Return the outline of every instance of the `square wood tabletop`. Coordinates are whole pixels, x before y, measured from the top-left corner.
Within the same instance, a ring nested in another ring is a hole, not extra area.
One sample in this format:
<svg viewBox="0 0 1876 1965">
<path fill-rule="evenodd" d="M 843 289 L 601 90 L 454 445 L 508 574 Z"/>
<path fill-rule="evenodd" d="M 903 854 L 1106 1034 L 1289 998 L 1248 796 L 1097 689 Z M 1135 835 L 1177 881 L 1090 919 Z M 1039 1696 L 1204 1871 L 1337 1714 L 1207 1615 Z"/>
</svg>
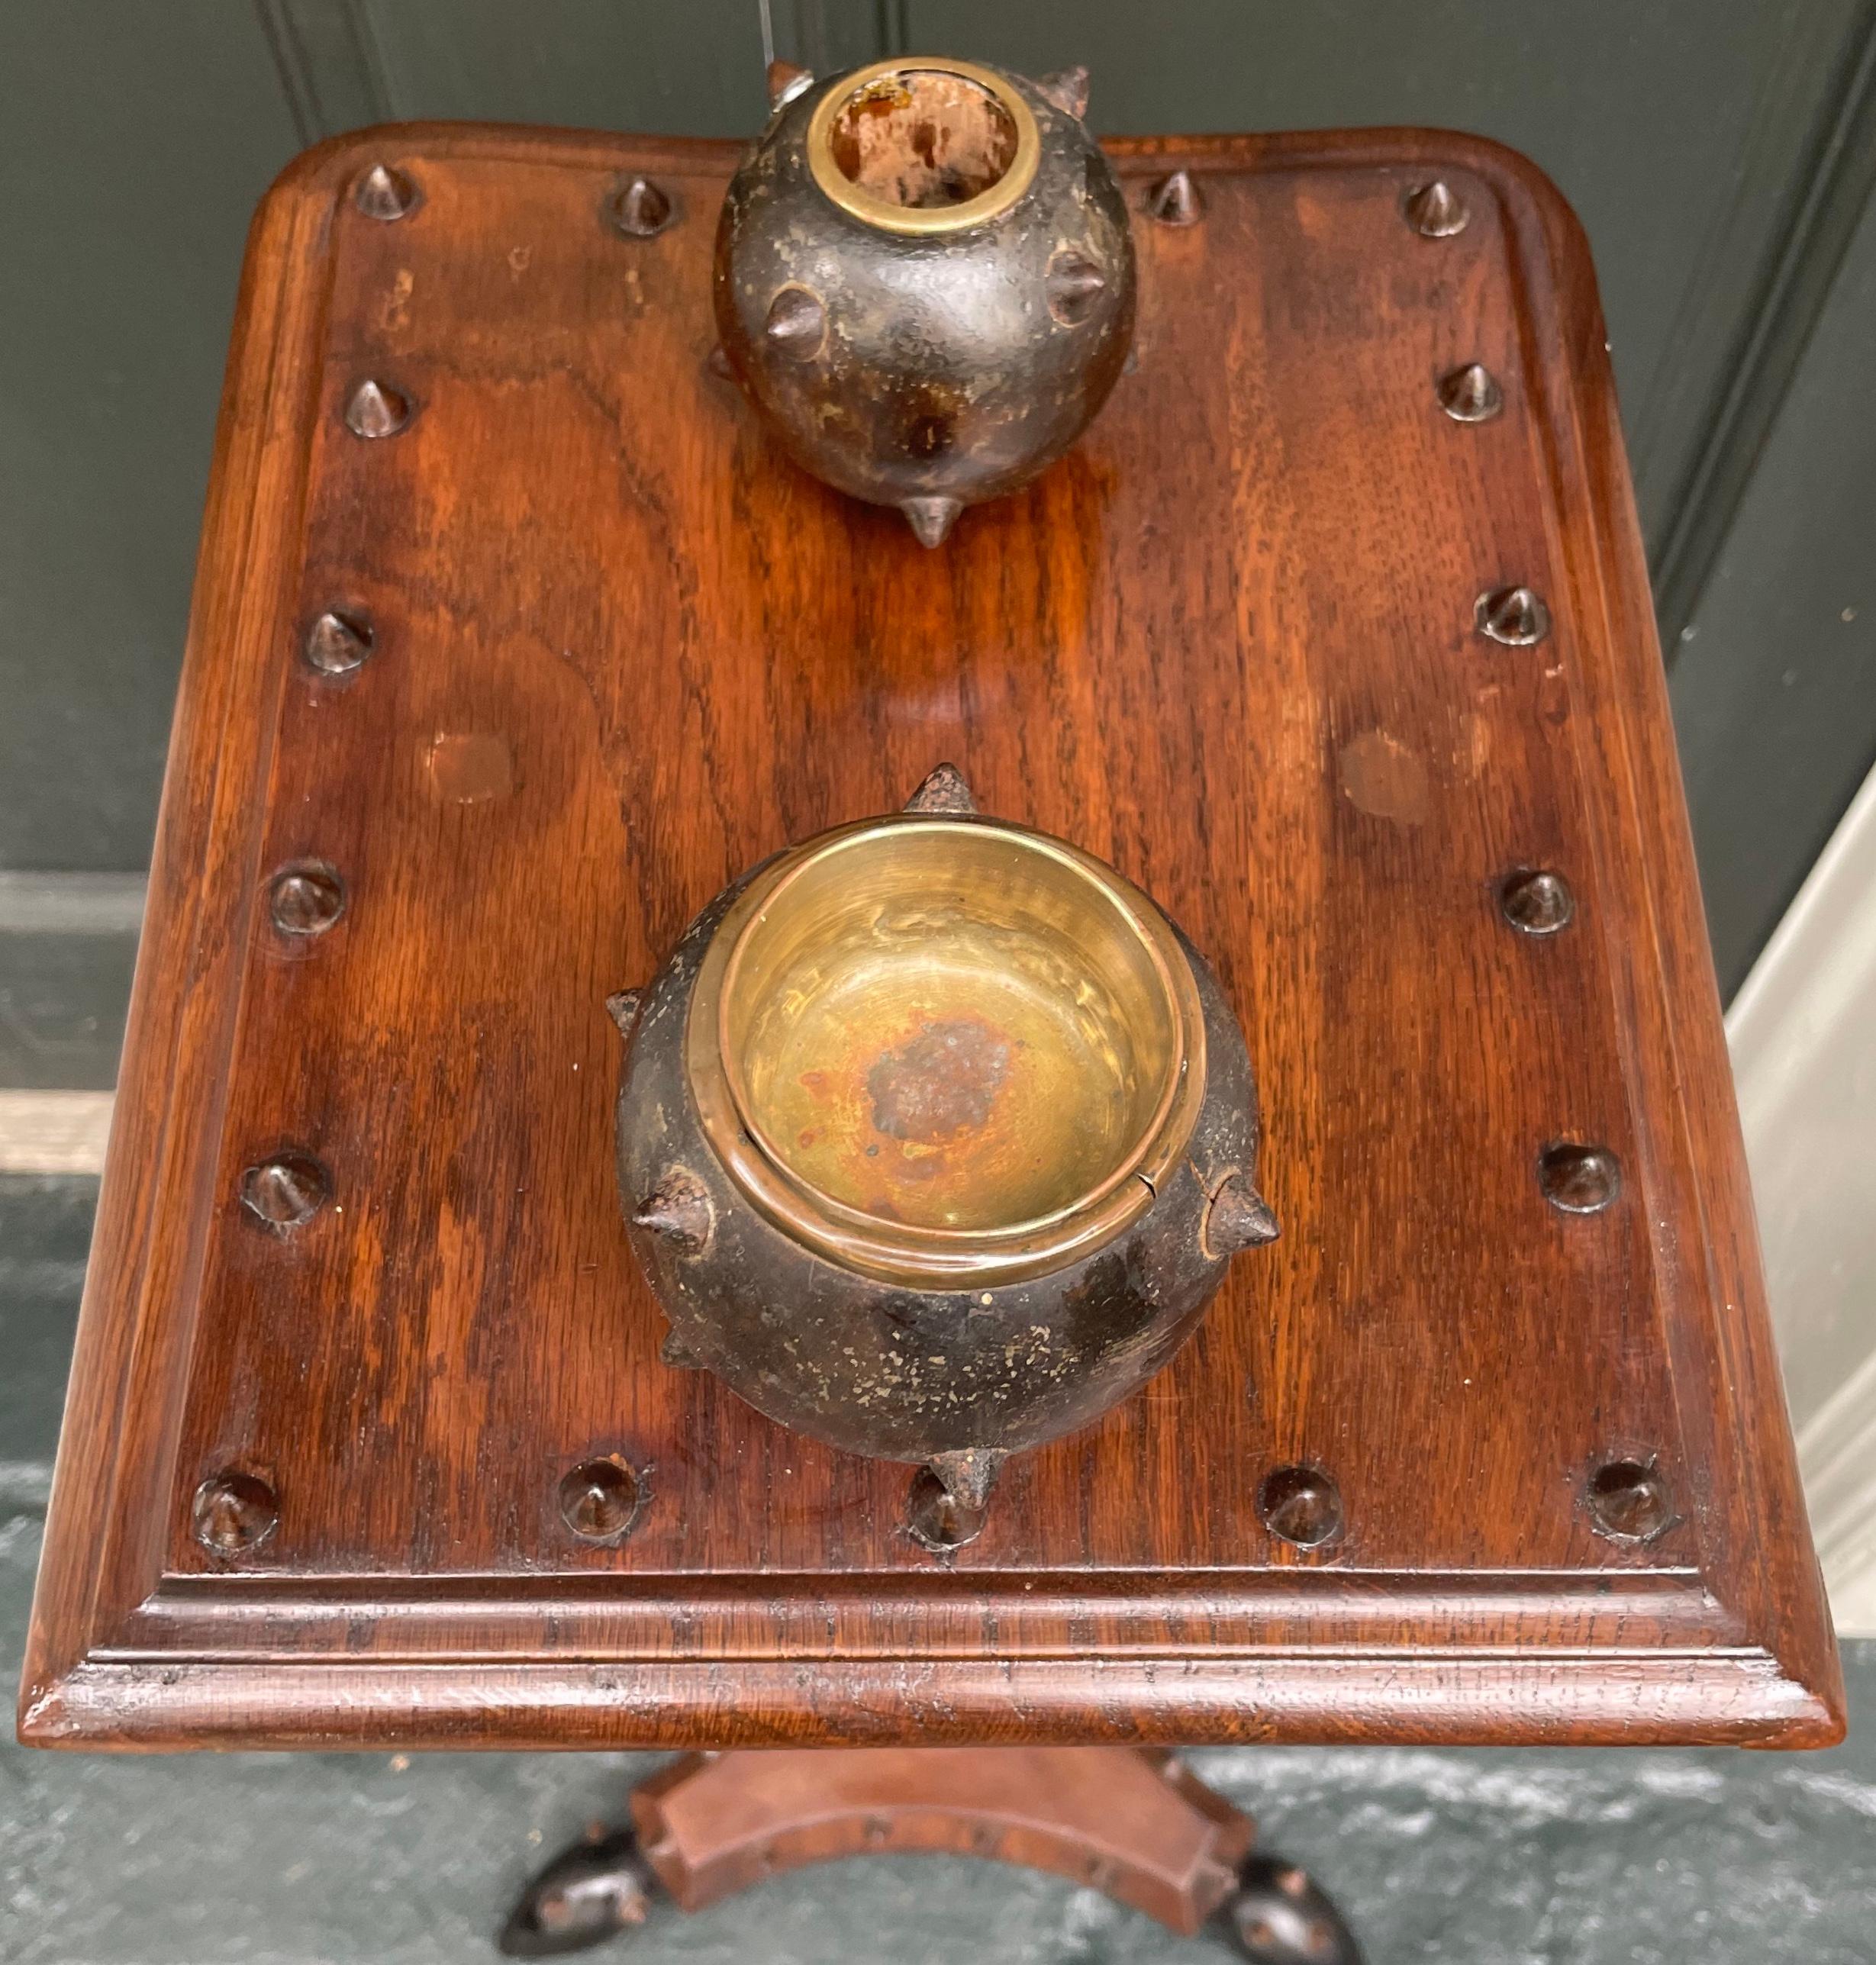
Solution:
<svg viewBox="0 0 1876 1965">
<path fill-rule="evenodd" d="M 711 357 L 711 240 L 733 146 L 462 125 L 395 127 L 337 140 L 296 163 L 258 214 L 238 313 L 128 1039 L 21 1696 L 24 1738 L 69 1747 L 1297 1741 L 1828 1742 L 1841 1731 L 1841 1686 L 1796 1476 L 1599 306 L 1581 232 L 1532 166 L 1485 142 L 1423 131 L 1117 143 L 1142 264 L 1136 359 L 1088 436 L 1024 494 L 968 512 L 940 550 L 783 462 Z M 650 976 L 694 913 L 754 860 L 829 824 L 890 809 L 940 759 L 962 766 L 982 804 L 1107 858 L 1158 898 L 1214 962 L 1248 1038 L 1266 1110 L 1261 1177 L 1285 1233 L 1230 1282 L 1175 1364 L 1091 1428 L 1011 1462 L 982 1538 L 940 1561 L 904 1532 L 908 1468 L 838 1455 L 659 1358 L 663 1322 L 626 1245 L 610 1148 L 619 1045 L 604 999 Z M 610 1455 L 639 1471 L 646 1498 L 623 1538 L 582 1541 L 556 1501 L 569 1469 Z M 1304 1466 L 1335 1483 L 1342 1532 L 1313 1549 L 1272 1533 L 1258 1499 L 1273 1471 Z M 330 1186 L 304 1226 L 270 1226 L 242 1200 L 248 1171 L 285 1152 Z M 671 199 L 670 222 L 635 237 L 608 214 L 640 174 Z M 1153 224 L 1148 188 L 1177 166 L 1200 188 L 1201 223 Z M 415 208 L 385 219 L 356 193 L 379 163 L 410 178 Z M 1609 1203 L 1554 1180 L 1558 1146 L 1597 1148 Z M 1462 224 L 1417 224 L 1413 196 L 1437 179 Z"/>
</svg>

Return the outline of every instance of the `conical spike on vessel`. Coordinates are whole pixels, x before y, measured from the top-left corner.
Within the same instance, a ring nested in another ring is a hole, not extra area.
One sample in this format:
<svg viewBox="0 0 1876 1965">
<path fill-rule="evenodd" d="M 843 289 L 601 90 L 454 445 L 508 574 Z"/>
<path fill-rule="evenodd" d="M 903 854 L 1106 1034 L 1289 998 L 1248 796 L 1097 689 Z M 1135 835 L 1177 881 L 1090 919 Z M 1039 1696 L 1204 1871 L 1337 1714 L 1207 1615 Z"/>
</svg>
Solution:
<svg viewBox="0 0 1876 1965">
<path fill-rule="evenodd" d="M 909 813 L 971 814 L 978 812 L 978 806 L 965 777 L 956 765 L 947 762 L 940 763 L 921 782 L 901 809 Z"/>
<path fill-rule="evenodd" d="M 920 543 L 930 549 L 943 544 L 962 508 L 961 501 L 953 497 L 935 495 L 913 497 L 903 501 L 900 507 Z"/>
</svg>

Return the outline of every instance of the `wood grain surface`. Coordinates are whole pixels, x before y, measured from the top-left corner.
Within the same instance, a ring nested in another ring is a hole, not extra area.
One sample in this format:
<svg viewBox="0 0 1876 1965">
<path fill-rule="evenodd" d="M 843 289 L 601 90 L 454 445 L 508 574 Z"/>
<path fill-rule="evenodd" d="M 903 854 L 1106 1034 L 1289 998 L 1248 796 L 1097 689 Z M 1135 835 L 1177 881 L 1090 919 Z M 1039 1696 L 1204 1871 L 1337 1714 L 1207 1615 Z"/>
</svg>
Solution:
<svg viewBox="0 0 1876 1965">
<path fill-rule="evenodd" d="M 1771 1347 L 1749 1193 L 1593 277 L 1575 221 L 1531 166 L 1477 140 L 1404 131 L 1119 144 L 1142 261 L 1138 361 L 1085 440 L 1025 495 L 968 513 L 941 551 L 791 469 L 710 366 L 709 248 L 731 146 L 461 126 L 399 126 L 340 139 L 299 160 L 259 213 L 241 295 L 128 1042 L 21 1699 L 22 1736 L 44 1744 L 563 1745 L 1286 1740 L 1829 1741 L 1842 1699 Z M 668 1368 L 611 1192 L 612 990 L 648 978 L 690 917 L 749 862 L 826 824 L 891 808 L 941 759 L 962 766 L 984 805 L 1101 854 L 1156 895 L 1213 960 L 1246 1030 L 1267 1108 L 1261 1174 L 1285 1235 L 1244 1263 L 1175 1365 L 1093 1428 L 1012 1464 L 982 1539 L 940 1564 L 904 1532 L 907 1469 L 843 1457 L 765 1422 L 704 1374 Z M 610 1454 L 640 1470 L 650 1497 L 623 1541 L 580 1542 L 555 1499 L 569 1468 Z M 272 1232 L 240 1204 L 243 1170 L 289 1146 L 330 1170 L 331 1202 L 304 1229 Z M 1295 1463 L 1327 1471 L 1346 1511 L 1340 1540 L 1305 1551 L 1262 1525 L 1259 1483 Z M 228 1469 L 272 1487 L 279 1525 L 238 1554 L 213 1554 L 192 1531 L 198 1483 Z M 1655 1465 L 1674 1519 L 1646 1542 L 1597 1533 L 1585 1483 L 1620 1457 Z M 1602 1144 L 1623 1168 L 1615 1205 L 1579 1216 L 1546 1203 L 1536 1163 L 1558 1139 Z M 269 883 L 302 860 L 337 871 L 346 912 L 317 937 L 277 930 Z M 1576 918 L 1542 939 L 1507 926 L 1498 884 L 1522 865 L 1563 871 Z M 1536 647 L 1502 647 L 1474 630 L 1478 594 L 1524 582 L 1555 622 Z M 338 678 L 300 659 L 308 623 L 334 607 L 372 623 L 369 659 Z M 605 200 L 641 171 L 674 198 L 675 222 L 647 240 L 608 225 Z M 1440 411 L 1439 379 L 1476 359 L 1502 383 L 1504 414 L 1468 425 Z M 1148 185 L 1176 165 L 1197 178 L 1204 221 L 1178 230 L 1141 215 Z M 1455 237 L 1420 237 L 1401 201 L 1437 172 L 1472 214 Z M 409 397 L 408 427 L 366 441 L 342 414 L 365 378 Z M 350 188 L 383 160 L 421 190 L 407 219 L 366 217 Z"/>
</svg>

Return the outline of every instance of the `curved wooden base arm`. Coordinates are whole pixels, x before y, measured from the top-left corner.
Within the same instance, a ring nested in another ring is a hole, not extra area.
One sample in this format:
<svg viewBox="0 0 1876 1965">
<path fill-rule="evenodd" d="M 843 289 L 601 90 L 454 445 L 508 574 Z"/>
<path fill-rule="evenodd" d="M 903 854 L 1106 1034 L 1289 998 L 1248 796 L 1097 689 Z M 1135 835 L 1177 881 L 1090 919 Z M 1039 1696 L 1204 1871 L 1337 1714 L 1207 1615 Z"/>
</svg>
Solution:
<svg viewBox="0 0 1876 1965">
<path fill-rule="evenodd" d="M 1097 1889 L 1189 1937 L 1211 1920 L 1254 1965 L 1362 1965 L 1360 1950 L 1334 1905 L 1302 1870 L 1274 1855 L 1251 1854 L 1252 1821 L 1162 1751 L 1112 1748 L 1006 1748 L 748 1750 L 686 1755 L 633 1791 L 632 1832 L 596 1825 L 537 1874 L 511 1912 L 498 1942 L 506 1954 L 535 1958 L 588 1949 L 643 1925 L 666 1897 L 689 1912 L 783 1871 L 853 1855 L 927 1851 L 969 1855 L 1039 1869 Z"/>
<path fill-rule="evenodd" d="M 781 1871 L 849 1856 L 883 1851 L 933 1851 L 972 1855 L 1050 1872 L 1097 1889 L 1191 1936 L 1231 1893 L 1255 1833 L 1252 1820 L 1160 1751 L 1104 1748 L 932 1748 L 743 1751 L 687 1757 L 637 1789 L 631 1804 L 642 1854 L 681 1908 L 691 1911 Z"/>
</svg>

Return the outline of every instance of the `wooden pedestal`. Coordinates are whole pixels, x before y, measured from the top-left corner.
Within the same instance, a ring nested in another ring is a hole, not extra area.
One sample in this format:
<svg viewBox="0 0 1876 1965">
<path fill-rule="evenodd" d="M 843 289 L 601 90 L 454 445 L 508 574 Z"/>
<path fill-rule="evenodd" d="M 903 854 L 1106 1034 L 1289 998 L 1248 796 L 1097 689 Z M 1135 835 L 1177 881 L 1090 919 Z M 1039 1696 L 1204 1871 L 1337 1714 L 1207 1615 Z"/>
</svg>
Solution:
<svg viewBox="0 0 1876 1965">
<path fill-rule="evenodd" d="M 1251 1857 L 1253 1822 L 1160 1750 L 1032 1748 L 771 1750 L 684 1756 L 633 1794 L 633 1833 L 595 1825 L 584 1841 L 554 1859 L 530 1886 L 503 1930 L 501 1947 L 512 1956 L 536 1957 L 582 1951 L 647 1923 L 666 1899 L 691 1912 L 791 1869 L 856 1855 L 920 1852 L 967 1855 L 1046 1870 L 1106 1893 L 1188 1938 L 1213 1922 L 1259 1965 L 1361 1965 L 1361 1951 L 1333 1906 L 1303 1870 L 1275 1857 Z"/>
<path fill-rule="evenodd" d="M 1134 1749 L 1069 1748 L 748 1751 L 682 1759 L 634 1793 L 631 1811 L 640 1849 L 680 1908 L 691 1912 L 782 1870 L 872 1851 L 926 1851 L 973 1855 L 1046 1870 L 1097 1887 L 1189 1936 L 1223 1902 L 1254 1837 L 1251 1820 L 1158 1754 Z"/>
<path fill-rule="evenodd" d="M 23 1736 L 52 1746 L 562 1746 L 1330 1740 L 1826 1742 L 1841 1729 L 1841 1693 L 1781 1409 L 1729 1078 L 1597 303 L 1582 237 L 1552 191 L 1521 160 L 1471 139 L 1400 132 L 1117 145 L 1142 257 L 1137 362 L 1085 442 L 1023 496 L 967 514 L 940 551 L 789 468 L 710 363 L 709 243 L 731 147 L 490 128 L 409 127 L 350 136 L 301 159 L 261 209 L 243 288 L 140 966 L 21 1699 Z M 904 1532 L 907 1469 L 844 1458 L 766 1423 L 704 1375 L 669 1368 L 611 1190 L 612 991 L 647 978 L 695 910 L 755 858 L 830 823 L 891 808 L 942 758 L 961 765 L 986 806 L 1100 852 L 1157 897 L 1211 958 L 1247 1034 L 1268 1108 L 1262 1173 L 1285 1239 L 1235 1271 L 1197 1340 L 1139 1396 L 1009 1469 L 982 1537 L 943 1564 Z M 562 1479 L 595 1459 L 631 1468 L 643 1504 L 595 1541 L 562 1514 Z M 666 188 L 672 222 L 634 237 L 608 214 L 639 173 Z M 1194 172 L 1201 222 L 1156 224 L 1149 188 L 1175 166 Z M 1599 1148 L 1608 1201 L 1542 1172 L 1557 1144 Z M 354 196 L 380 162 L 408 176 L 420 201 L 385 218 Z M 1327 1538 L 1304 1546 L 1285 1482 L 1336 1494 Z M 1407 201 L 1438 177 L 1465 221 L 1429 237 Z M 1515 883 L 1533 868 L 1562 876 L 1569 919 L 1549 922 Z M 1449 379 L 1477 362 L 1502 406 L 1471 421 Z"/>
</svg>

